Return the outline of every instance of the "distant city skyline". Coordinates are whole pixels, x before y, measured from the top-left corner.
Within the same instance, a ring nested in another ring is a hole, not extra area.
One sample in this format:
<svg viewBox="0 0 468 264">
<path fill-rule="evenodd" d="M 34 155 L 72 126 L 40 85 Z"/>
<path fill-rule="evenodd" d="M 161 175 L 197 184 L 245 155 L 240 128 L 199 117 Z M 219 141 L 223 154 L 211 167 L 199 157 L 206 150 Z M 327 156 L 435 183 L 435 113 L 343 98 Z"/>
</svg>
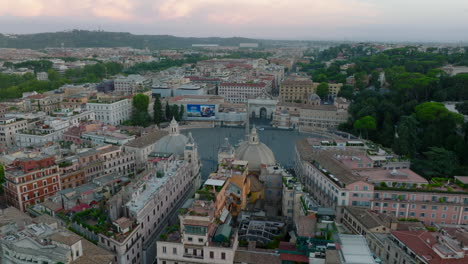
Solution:
<svg viewBox="0 0 468 264">
<path fill-rule="evenodd" d="M 77 29 L 129 32 L 134 34 L 171 35 L 186 37 L 230 37 L 235 36 L 266 39 L 318 40 L 377 41 L 416 41 L 451 42 L 468 41 L 468 0 L 449 0 L 445 1 L 421 0 L 406 1 L 402 0 L 294 0 L 287 1 L 271 0 L 151 0 L 83 0 L 75 3 L 63 0 L 0 0 L 0 33 L 17 34 L 49 32 Z"/>
</svg>

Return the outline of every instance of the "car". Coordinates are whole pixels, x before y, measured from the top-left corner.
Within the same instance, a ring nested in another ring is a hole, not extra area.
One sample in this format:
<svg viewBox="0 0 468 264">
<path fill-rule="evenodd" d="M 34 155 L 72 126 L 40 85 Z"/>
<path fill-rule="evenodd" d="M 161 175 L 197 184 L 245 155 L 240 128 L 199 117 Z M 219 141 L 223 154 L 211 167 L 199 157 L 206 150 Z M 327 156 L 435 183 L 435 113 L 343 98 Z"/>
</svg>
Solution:
<svg viewBox="0 0 468 264">
<path fill-rule="evenodd" d="M 259 128 L 260 131 L 264 131 L 266 129 L 262 127 Z"/>
</svg>

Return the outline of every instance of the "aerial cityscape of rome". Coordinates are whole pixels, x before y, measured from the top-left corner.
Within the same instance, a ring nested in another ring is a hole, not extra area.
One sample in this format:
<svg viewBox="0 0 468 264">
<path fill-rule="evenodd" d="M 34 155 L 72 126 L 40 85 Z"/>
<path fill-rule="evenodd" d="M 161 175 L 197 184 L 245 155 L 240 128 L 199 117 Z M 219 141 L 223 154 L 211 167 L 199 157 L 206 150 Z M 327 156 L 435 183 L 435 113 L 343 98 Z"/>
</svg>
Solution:
<svg viewBox="0 0 468 264">
<path fill-rule="evenodd" d="M 93 0 L 0 0 L 0 264 L 423 264 L 468 264 L 468 0 L 399 0 Z"/>
</svg>

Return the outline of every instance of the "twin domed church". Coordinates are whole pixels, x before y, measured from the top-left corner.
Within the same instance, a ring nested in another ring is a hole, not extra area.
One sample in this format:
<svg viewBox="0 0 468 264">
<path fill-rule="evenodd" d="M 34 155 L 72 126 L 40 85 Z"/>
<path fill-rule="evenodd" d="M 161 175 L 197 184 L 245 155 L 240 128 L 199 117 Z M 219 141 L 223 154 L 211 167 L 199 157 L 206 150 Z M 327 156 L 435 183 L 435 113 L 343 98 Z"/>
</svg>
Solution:
<svg viewBox="0 0 468 264">
<path fill-rule="evenodd" d="M 272 166 L 276 164 L 276 160 L 274 155 L 270 148 L 261 142 L 256 128 L 254 126 L 248 136 L 248 139 L 240 144 L 237 149 L 234 149 L 227 138 L 222 146 L 220 146 L 218 157 L 219 161 L 227 158 L 248 161 L 250 171 L 261 171 L 262 167 Z M 174 119 L 170 122 L 169 130 L 169 134 L 157 141 L 154 148 L 154 152 L 167 153 L 172 153 L 178 155 L 183 155 L 187 145 L 194 141 L 190 132 L 188 136 L 180 133 L 178 122 Z"/>
<path fill-rule="evenodd" d="M 254 126 L 243 142 L 236 148 L 231 145 L 227 137 L 223 144 L 219 146 L 218 155 L 218 165 L 229 161 L 240 160 L 248 162 L 248 171 L 251 175 L 250 180 L 250 187 L 253 192 L 256 189 L 265 195 L 262 195 L 267 203 L 272 204 L 279 203 L 278 198 L 281 197 L 282 177 L 279 173 L 275 156 L 270 148 L 260 141 L 260 138 L 256 128 Z M 188 160 L 192 160 L 195 155 L 198 159 L 197 150 L 197 146 L 191 134 L 185 135 L 180 133 L 178 124 L 176 120 L 172 120 L 169 127 L 169 134 L 158 140 L 154 147 L 154 151 L 160 153 L 171 153 Z"/>
</svg>

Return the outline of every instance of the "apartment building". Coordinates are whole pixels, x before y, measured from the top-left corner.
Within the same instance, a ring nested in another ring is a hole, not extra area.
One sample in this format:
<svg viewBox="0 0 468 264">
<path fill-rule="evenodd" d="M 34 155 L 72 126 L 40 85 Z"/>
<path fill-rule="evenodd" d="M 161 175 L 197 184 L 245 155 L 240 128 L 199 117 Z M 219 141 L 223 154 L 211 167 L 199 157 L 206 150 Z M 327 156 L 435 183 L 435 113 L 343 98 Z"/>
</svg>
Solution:
<svg viewBox="0 0 468 264">
<path fill-rule="evenodd" d="M 55 110 L 60 108 L 60 106 L 62 99 L 61 95 L 51 94 L 35 94 L 37 95 L 32 95 L 23 99 L 26 112 L 27 111 L 41 111 L 50 114 Z"/>
<path fill-rule="evenodd" d="M 455 185 L 445 185 L 436 190 L 424 188 L 429 182 L 412 171 L 400 166 L 407 166 L 407 163 L 395 162 L 385 159 L 385 163 L 379 163 L 375 157 L 370 158 L 362 151 L 346 147 L 339 149 L 327 149 L 313 148 L 305 138 L 297 142 L 295 149 L 295 168 L 299 178 L 306 188 L 321 205 L 334 208 L 337 212 L 338 217 L 342 216 L 344 206 L 351 206 L 364 207 L 385 214 L 391 214 L 399 218 L 415 218 L 427 225 L 442 224 L 468 224 L 468 194 L 460 189 L 456 191 L 447 191 L 447 187 L 457 189 Z"/>
<path fill-rule="evenodd" d="M 173 216 L 182 205 L 182 204 L 193 192 L 198 187 L 200 174 L 200 170 L 197 149 L 192 137 L 189 137 L 183 156 L 180 156 L 176 153 L 165 153 L 155 152 L 150 154 L 148 158 L 151 165 L 148 173 L 134 181 L 128 186 L 108 201 L 110 217 L 118 227 L 122 235 L 112 237 L 104 234 L 100 234 L 99 244 L 104 247 L 117 253 L 118 263 L 152 263 L 155 257 L 154 253 L 155 241 L 162 229 L 167 223 L 169 217 Z"/>
<path fill-rule="evenodd" d="M 255 83 L 242 83 L 220 83 L 218 90 L 218 95 L 223 96 L 227 102 L 234 103 L 246 103 L 249 97 L 257 97 L 262 94 L 266 92 L 267 85 L 263 82 Z"/>
<path fill-rule="evenodd" d="M 282 102 L 297 103 L 302 103 L 306 104 L 308 99 L 310 95 L 316 93 L 316 88 L 317 90 L 318 83 L 314 83 L 310 78 L 306 77 L 288 77 L 281 83 L 280 88 L 280 98 Z"/>
<path fill-rule="evenodd" d="M 312 131 L 323 131 L 337 129 L 338 126 L 348 120 L 349 115 L 347 111 L 347 107 L 348 103 L 340 100 L 333 105 L 321 105 L 320 102 L 317 104 L 307 104 L 285 103 L 281 103 L 276 106 L 276 110 L 273 114 L 273 120 L 272 125 L 275 127 L 289 129 L 296 129 L 307 132 Z"/>
<path fill-rule="evenodd" d="M 334 97 L 336 97 L 340 91 L 343 86 L 343 84 L 341 83 L 328 83 L 329 94 Z"/>
<path fill-rule="evenodd" d="M 303 187 L 301 183 L 297 182 L 297 179 L 291 176 L 284 176 L 283 179 L 283 183 L 282 188 L 283 186 L 282 197 L 282 215 L 287 217 L 293 220 L 293 222 L 297 222 L 300 216 L 304 214 L 301 208 L 303 206 L 301 200 L 305 194 L 303 190 Z"/>
<path fill-rule="evenodd" d="M 20 158 L 14 161 L 13 164 L 5 166 L 5 182 L 4 187 L 8 204 L 12 205 L 22 211 L 24 211 L 28 206 L 33 205 L 44 200 L 45 198 L 53 195 L 61 189 L 61 184 L 58 166 L 55 163 L 55 158 L 49 156 L 39 155 L 35 157 L 25 158 Z"/>
<path fill-rule="evenodd" d="M 137 166 L 146 166 L 148 156 L 154 149 L 157 141 L 168 134 L 167 131 L 161 130 L 157 130 L 155 129 L 125 144 L 124 148 L 126 152 L 131 152 L 135 153 L 135 157 Z"/>
<path fill-rule="evenodd" d="M 41 221 L 43 219 L 34 219 L 34 224 L 32 218 L 13 208 L 7 208 L 0 213 L 0 222 L 6 223 L 0 231 L 0 262 L 6 264 L 41 263 L 57 263 L 76 264 L 80 263 L 93 264 L 114 264 L 114 255 L 110 252 L 99 247 L 70 231 L 59 227 L 58 222 L 46 217 L 47 221 Z"/>
<path fill-rule="evenodd" d="M 12 147 L 12 146 L 16 145 L 16 136 L 17 132 L 27 128 L 28 123 L 27 120 L 12 118 L 1 117 L 0 120 L 0 146 L 4 148 Z"/>
<path fill-rule="evenodd" d="M 132 74 L 125 77 L 120 77 L 114 80 L 114 90 L 121 93 L 125 95 L 130 95 L 134 94 L 137 90 L 144 88 L 148 83 L 148 81 L 144 76 Z"/>
<path fill-rule="evenodd" d="M 130 99 L 123 99 L 115 101 L 89 101 L 86 104 L 86 109 L 90 111 L 94 111 L 96 116 L 96 120 L 97 120 L 105 124 L 118 125 L 127 120 L 131 119 L 132 109 L 132 103 Z"/>
<path fill-rule="evenodd" d="M 237 231 L 232 228 L 229 224 L 226 217 L 222 218 L 219 224 L 215 223 L 216 216 L 215 209 L 213 202 L 200 200 L 195 200 L 179 215 L 180 225 L 179 230 L 173 230 L 173 232 L 166 234 L 157 242 L 157 249 L 158 263 L 172 264 L 175 263 L 211 263 L 215 264 L 229 263 L 233 263 L 236 250 L 238 246 L 238 240 Z"/>
</svg>

